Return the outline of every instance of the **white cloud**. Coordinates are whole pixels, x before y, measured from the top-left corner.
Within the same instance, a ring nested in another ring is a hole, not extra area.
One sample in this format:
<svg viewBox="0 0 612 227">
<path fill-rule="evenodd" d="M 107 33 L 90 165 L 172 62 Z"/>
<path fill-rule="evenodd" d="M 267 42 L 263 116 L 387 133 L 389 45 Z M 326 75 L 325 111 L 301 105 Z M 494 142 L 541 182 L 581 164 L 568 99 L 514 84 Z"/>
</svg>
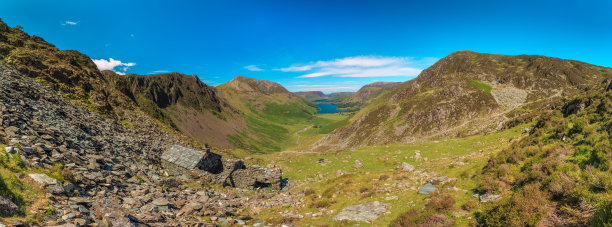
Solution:
<svg viewBox="0 0 612 227">
<path fill-rule="evenodd" d="M 68 25 L 73 26 L 77 25 L 80 21 L 75 21 L 77 22 L 71 21 L 64 21 L 66 22 L 62 22 L 61 25 L 64 26 Z"/>
<path fill-rule="evenodd" d="M 358 85 L 347 85 L 343 83 L 342 85 L 324 84 L 326 85 L 291 85 L 287 86 L 288 89 L 292 91 L 321 91 L 326 93 L 331 92 L 338 92 L 351 91 L 355 91 L 357 90 L 362 86 Z"/>
<path fill-rule="evenodd" d="M 437 58 L 423 58 L 419 59 L 408 57 L 395 57 L 373 56 L 357 56 L 325 61 L 319 61 L 306 64 L 295 64 L 285 68 L 275 69 L 284 72 L 302 72 L 307 73 L 298 77 L 301 78 L 309 78 L 326 76 L 347 77 L 380 77 L 403 76 L 416 76 L 426 67 L 438 60 Z"/>
<path fill-rule="evenodd" d="M 111 70 L 118 74 L 123 75 L 125 75 L 126 71 L 131 67 L 137 65 L 134 63 L 125 63 L 118 60 L 112 59 L 114 58 L 109 58 L 109 60 L 103 59 L 93 59 L 94 62 L 97 66 L 99 70 Z M 121 68 L 119 70 L 115 70 L 116 66 Z"/>
<path fill-rule="evenodd" d="M 264 70 L 260 68 L 255 65 L 247 65 L 249 66 L 245 66 L 244 69 L 246 69 L 250 71 L 262 71 Z"/>
<path fill-rule="evenodd" d="M 156 70 L 149 73 L 150 74 L 157 74 L 170 73 L 170 71 L 166 70 Z"/>
</svg>

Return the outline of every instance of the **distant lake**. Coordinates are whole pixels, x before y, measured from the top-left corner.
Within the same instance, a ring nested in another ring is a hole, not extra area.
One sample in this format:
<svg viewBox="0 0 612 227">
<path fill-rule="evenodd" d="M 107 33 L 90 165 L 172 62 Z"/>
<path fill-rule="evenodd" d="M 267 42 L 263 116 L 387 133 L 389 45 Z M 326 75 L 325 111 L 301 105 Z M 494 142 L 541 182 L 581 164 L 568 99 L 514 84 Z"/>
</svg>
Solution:
<svg viewBox="0 0 612 227">
<path fill-rule="evenodd" d="M 345 109 L 338 109 L 338 106 L 333 104 L 316 104 L 316 105 L 319 109 L 319 114 L 335 113 L 340 112 L 347 112 L 347 110 Z"/>
</svg>

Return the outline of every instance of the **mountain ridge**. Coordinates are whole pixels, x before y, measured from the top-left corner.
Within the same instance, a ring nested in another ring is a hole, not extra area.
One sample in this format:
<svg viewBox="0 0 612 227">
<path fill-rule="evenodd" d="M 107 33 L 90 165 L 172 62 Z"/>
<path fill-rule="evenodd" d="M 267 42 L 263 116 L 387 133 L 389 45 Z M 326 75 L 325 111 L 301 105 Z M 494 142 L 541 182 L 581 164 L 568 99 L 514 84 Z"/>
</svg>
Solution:
<svg viewBox="0 0 612 227">
<path fill-rule="evenodd" d="M 470 51 L 459 51 L 449 55 L 423 71 L 417 78 L 401 84 L 401 86 L 386 94 L 378 101 L 364 107 L 351 120 L 351 124 L 335 131 L 318 142 L 313 149 L 341 149 L 355 146 L 414 141 L 418 138 L 449 136 L 463 136 L 492 131 L 498 129 L 515 117 L 552 105 L 563 97 L 569 97 L 579 91 L 591 87 L 605 79 L 612 77 L 612 69 L 576 61 L 532 55 L 520 55 L 516 56 L 483 54 Z M 527 109 L 520 109 L 524 104 L 528 104 Z M 480 119 L 479 123 L 474 122 L 473 118 Z M 494 119 L 484 119 L 494 115 Z"/>
</svg>

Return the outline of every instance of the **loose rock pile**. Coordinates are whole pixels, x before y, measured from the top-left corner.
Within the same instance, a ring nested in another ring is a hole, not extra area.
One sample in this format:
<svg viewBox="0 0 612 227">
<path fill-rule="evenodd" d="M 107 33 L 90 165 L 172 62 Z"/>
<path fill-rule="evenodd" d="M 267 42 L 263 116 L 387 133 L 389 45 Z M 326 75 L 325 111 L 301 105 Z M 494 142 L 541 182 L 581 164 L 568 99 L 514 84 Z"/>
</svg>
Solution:
<svg viewBox="0 0 612 227">
<path fill-rule="evenodd" d="M 248 205 L 249 198 L 241 198 L 232 193 L 221 193 L 209 188 L 193 190 L 180 182 L 197 182 L 189 178 L 181 180 L 164 176 L 159 157 L 170 145 L 181 144 L 180 140 L 158 129 L 155 123 L 144 120 L 134 129 L 125 127 L 66 101 L 51 89 L 23 76 L 18 72 L 0 63 L 0 143 L 7 144 L 7 151 L 19 154 L 26 165 L 51 169 L 55 163 L 63 163 L 65 169 L 72 174 L 72 182 L 60 182 L 43 174 L 29 174 L 31 178 L 47 191 L 47 198 L 54 208 L 53 215 L 44 215 L 47 226 L 66 224 L 100 226 L 171 226 L 182 225 L 205 226 L 213 224 L 202 221 L 202 216 L 212 216 L 222 218 L 229 216 L 245 216 L 237 212 Z M 280 190 L 280 170 L 269 170 L 254 166 L 246 167 L 238 160 L 226 160 L 230 168 L 240 165 L 245 168 L 239 168 L 224 175 L 220 174 L 213 176 L 230 182 L 232 187 L 269 186 Z M 2 199 L 3 211 L 14 212 L 14 207 Z M 278 177 L 277 184 L 258 185 L 258 182 L 271 182 Z"/>
</svg>

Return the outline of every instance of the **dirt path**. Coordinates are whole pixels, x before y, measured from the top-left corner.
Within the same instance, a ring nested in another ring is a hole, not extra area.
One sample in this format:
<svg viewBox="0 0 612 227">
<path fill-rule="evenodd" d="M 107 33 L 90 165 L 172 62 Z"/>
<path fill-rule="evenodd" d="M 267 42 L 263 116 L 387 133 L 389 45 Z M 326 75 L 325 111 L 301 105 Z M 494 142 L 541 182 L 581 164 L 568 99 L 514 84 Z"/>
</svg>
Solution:
<svg viewBox="0 0 612 227">
<path fill-rule="evenodd" d="M 307 130 L 313 127 L 313 125 L 309 126 L 296 132 L 295 134 L 296 136 L 296 146 L 299 146 L 299 134 L 306 131 Z"/>
</svg>

